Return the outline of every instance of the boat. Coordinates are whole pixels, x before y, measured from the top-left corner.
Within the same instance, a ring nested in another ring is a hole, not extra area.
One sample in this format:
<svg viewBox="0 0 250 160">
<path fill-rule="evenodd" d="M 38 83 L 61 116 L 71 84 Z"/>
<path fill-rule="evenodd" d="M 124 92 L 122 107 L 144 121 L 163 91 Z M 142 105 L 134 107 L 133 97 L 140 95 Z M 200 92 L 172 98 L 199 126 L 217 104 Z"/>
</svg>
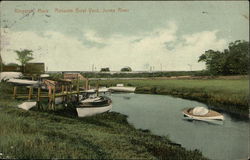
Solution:
<svg viewBox="0 0 250 160">
<path fill-rule="evenodd" d="M 39 85 L 39 81 L 35 81 L 26 79 L 10 79 L 6 82 L 12 83 L 16 85 L 23 86 L 35 86 Z"/>
<path fill-rule="evenodd" d="M 105 87 L 102 87 L 98 88 L 98 90 L 99 93 L 104 93 L 109 92 L 109 89 Z M 95 89 L 90 89 L 85 91 L 87 93 L 95 93 L 98 91 Z"/>
<path fill-rule="evenodd" d="M 113 87 L 109 87 L 109 90 L 113 92 L 135 92 L 135 89 L 137 88 L 133 87 L 124 87 L 124 85 L 122 84 L 117 84 L 117 85 Z"/>
<path fill-rule="evenodd" d="M 103 96 L 98 96 L 96 97 L 90 97 L 81 101 L 80 102 L 79 106 L 76 108 L 78 116 L 79 117 L 86 117 L 102 113 L 107 112 L 112 109 L 112 102 L 110 98 Z"/>
<path fill-rule="evenodd" d="M 4 80 L 5 81 L 11 79 L 16 79 L 22 77 L 23 74 L 20 72 L 0 72 L 0 81 Z"/>
<path fill-rule="evenodd" d="M 28 101 L 26 102 L 21 103 L 23 104 L 18 105 L 18 108 L 25 109 L 23 110 L 27 110 L 31 109 L 31 108 L 36 106 L 37 102 L 33 101 Z"/>
<path fill-rule="evenodd" d="M 110 95 L 110 91 L 107 89 L 109 88 L 103 87 L 100 88 L 99 87 L 97 91 L 97 89 L 92 89 L 86 90 L 82 92 L 81 93 L 81 94 L 79 98 L 79 100 L 85 99 L 83 100 L 90 98 L 101 96 Z"/>
<path fill-rule="evenodd" d="M 192 108 L 184 109 L 182 112 L 185 118 L 186 117 L 190 119 L 196 120 L 205 121 L 217 120 L 222 121 L 224 120 L 224 116 L 221 114 L 215 111 L 208 109 L 204 107 L 198 107 L 200 106 Z"/>
<path fill-rule="evenodd" d="M 41 73 L 40 78 L 47 78 L 51 76 L 48 74 L 42 74 Z"/>
</svg>

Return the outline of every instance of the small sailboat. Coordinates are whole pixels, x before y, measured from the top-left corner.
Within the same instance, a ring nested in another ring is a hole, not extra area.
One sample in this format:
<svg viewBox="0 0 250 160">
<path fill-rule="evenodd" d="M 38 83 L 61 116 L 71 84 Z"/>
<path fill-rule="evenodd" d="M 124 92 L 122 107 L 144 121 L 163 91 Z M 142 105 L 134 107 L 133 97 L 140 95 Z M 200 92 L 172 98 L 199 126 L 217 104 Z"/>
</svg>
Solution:
<svg viewBox="0 0 250 160">
<path fill-rule="evenodd" d="M 98 96 L 96 97 L 90 97 L 86 99 L 81 101 L 79 105 L 76 109 L 78 114 L 78 117 L 85 117 L 94 115 L 106 112 L 110 110 L 111 110 L 112 106 L 112 102 L 110 98 L 103 96 Z"/>
<path fill-rule="evenodd" d="M 184 116 L 185 117 L 189 118 L 189 119 L 205 121 L 218 120 L 222 121 L 223 119 L 224 121 L 224 116 L 221 114 L 215 111 L 207 109 L 208 108 L 202 107 L 193 107 L 195 108 L 184 109 L 182 112 Z"/>
</svg>

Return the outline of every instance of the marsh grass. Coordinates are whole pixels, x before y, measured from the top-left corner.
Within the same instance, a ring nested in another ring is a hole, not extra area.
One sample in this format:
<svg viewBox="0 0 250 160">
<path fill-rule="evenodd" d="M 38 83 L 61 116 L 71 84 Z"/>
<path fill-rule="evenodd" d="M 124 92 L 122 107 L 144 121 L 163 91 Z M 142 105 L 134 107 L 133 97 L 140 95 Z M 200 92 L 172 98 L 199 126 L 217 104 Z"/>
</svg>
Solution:
<svg viewBox="0 0 250 160">
<path fill-rule="evenodd" d="M 173 145 L 171 141 L 166 137 L 162 137 L 150 134 L 150 131 L 139 130 L 135 129 L 132 125 L 127 122 L 127 117 L 121 114 L 114 112 L 106 113 L 91 117 L 85 118 L 79 118 L 61 115 L 55 111 L 53 113 L 33 111 L 23 111 L 23 110 L 11 107 L 4 107 L 0 113 L 0 151 L 5 157 L 14 158 L 20 158 L 24 159 L 31 158 L 70 158 L 93 159 L 104 159 L 121 158 L 126 159 L 130 158 L 149 159 L 161 158 L 180 159 L 204 159 L 199 151 L 188 151 L 177 145 Z"/>
<path fill-rule="evenodd" d="M 224 105 L 231 106 L 230 109 L 232 110 L 236 110 L 247 113 L 248 111 L 249 87 L 248 85 L 249 81 L 248 79 L 238 79 L 234 80 L 230 79 L 220 79 L 198 80 L 158 80 L 153 79 L 149 80 L 109 80 L 101 81 L 100 84 L 104 86 L 113 86 L 118 83 L 122 83 L 128 86 L 136 86 L 136 93 L 144 93 L 163 94 L 175 96 L 183 98 L 191 99 L 217 105 Z"/>
<path fill-rule="evenodd" d="M 9 106 L 9 107 L 11 106 L 15 106 L 19 103 L 22 101 L 14 100 L 12 95 L 13 91 L 13 86 L 9 84 L 6 82 L 0 82 L 0 108 L 6 106 L 4 107 Z"/>
</svg>

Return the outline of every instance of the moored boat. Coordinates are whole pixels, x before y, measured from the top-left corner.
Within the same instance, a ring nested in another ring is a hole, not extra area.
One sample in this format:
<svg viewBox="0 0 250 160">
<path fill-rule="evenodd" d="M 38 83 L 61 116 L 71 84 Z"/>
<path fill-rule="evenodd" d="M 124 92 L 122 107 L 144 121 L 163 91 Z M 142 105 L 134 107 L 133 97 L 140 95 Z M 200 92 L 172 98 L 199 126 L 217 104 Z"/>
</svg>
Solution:
<svg viewBox="0 0 250 160">
<path fill-rule="evenodd" d="M 109 90 L 113 92 L 135 92 L 135 89 L 137 88 L 133 87 L 124 87 L 124 85 L 122 84 L 117 84 L 117 86 L 111 87 L 109 87 Z"/>
<path fill-rule="evenodd" d="M 196 120 L 206 121 L 215 120 L 222 120 L 220 121 L 224 120 L 224 116 L 221 114 L 215 111 L 207 109 L 208 108 L 202 107 L 193 107 L 195 108 L 184 109 L 182 112 L 184 116 L 185 117 Z"/>
<path fill-rule="evenodd" d="M 108 88 L 104 87 L 100 87 L 99 89 L 98 87 L 98 91 L 100 93 L 105 93 L 109 92 Z M 96 93 L 97 91 L 96 89 L 90 89 L 85 91 L 87 93 Z"/>
<path fill-rule="evenodd" d="M 112 106 L 112 102 L 110 98 L 102 96 L 97 96 L 99 97 L 91 97 L 81 101 L 79 105 L 76 109 L 78 114 L 78 117 L 85 117 L 94 115 L 106 112 L 110 110 L 111 110 Z"/>
</svg>

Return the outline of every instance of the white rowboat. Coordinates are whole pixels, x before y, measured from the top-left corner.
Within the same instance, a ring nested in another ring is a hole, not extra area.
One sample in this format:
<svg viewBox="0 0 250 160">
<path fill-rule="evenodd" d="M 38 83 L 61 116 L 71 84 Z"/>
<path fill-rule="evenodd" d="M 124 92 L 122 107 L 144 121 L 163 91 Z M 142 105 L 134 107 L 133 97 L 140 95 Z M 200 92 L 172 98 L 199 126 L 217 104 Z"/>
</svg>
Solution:
<svg viewBox="0 0 250 160">
<path fill-rule="evenodd" d="M 99 97 L 91 97 L 81 101 L 79 105 L 76 109 L 78 114 L 78 117 L 85 117 L 94 115 L 106 112 L 110 110 L 111 110 L 112 106 L 112 102 L 110 98 L 102 96 L 97 96 Z"/>
<path fill-rule="evenodd" d="M 222 120 L 220 121 L 224 120 L 224 116 L 221 114 L 217 112 L 212 110 L 208 110 L 207 108 L 203 107 L 196 107 L 194 108 L 184 109 L 182 112 L 184 116 L 189 118 L 191 119 L 204 121 L 215 120 Z"/>
<path fill-rule="evenodd" d="M 79 117 L 86 117 L 91 116 L 102 113 L 106 112 L 112 109 L 112 104 L 109 104 L 111 105 L 100 107 L 88 107 L 80 108 L 76 108 L 78 116 Z"/>
<path fill-rule="evenodd" d="M 135 92 L 135 89 L 137 88 L 133 87 L 129 87 L 117 86 L 115 87 L 109 87 L 109 90 L 115 92 Z"/>
</svg>

